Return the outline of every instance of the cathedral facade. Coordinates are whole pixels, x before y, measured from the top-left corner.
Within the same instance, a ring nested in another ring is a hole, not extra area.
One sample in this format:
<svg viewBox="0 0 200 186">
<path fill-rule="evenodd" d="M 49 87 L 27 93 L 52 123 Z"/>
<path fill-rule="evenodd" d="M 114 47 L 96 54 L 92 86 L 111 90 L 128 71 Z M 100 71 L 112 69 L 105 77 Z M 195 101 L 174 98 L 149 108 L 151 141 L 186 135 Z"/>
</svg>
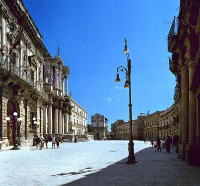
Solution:
<svg viewBox="0 0 200 186">
<path fill-rule="evenodd" d="M 43 43 L 43 38 L 31 17 L 22 0 L 2 0 L 0 3 L 0 143 L 1 147 L 23 145 L 29 145 L 33 143 L 33 139 L 36 135 L 41 134 L 45 136 L 54 134 L 57 136 L 64 136 L 70 133 L 70 119 L 72 116 L 72 102 L 77 104 L 68 94 L 68 76 L 70 73 L 69 67 L 63 65 L 63 61 L 58 52 L 55 58 L 51 56 Z M 87 126 L 87 113 L 84 109 L 84 123 L 81 127 L 85 133 Z"/>
</svg>

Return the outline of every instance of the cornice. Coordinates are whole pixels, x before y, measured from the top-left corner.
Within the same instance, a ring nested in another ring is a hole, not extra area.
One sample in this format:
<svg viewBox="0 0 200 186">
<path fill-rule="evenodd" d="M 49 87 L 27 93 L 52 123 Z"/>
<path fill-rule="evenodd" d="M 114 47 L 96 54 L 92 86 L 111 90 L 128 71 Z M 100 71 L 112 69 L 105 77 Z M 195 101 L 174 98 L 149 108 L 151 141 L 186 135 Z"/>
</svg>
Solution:
<svg viewBox="0 0 200 186">
<path fill-rule="evenodd" d="M 42 41 L 43 39 L 42 35 L 41 35 L 39 30 L 35 24 L 29 13 L 24 4 L 21 0 L 4 0 L 6 4 L 9 9 L 8 11 L 6 8 L 4 8 L 2 11 L 4 15 L 4 16 L 8 18 L 7 15 L 8 15 L 17 19 L 19 24 L 23 24 L 19 22 L 21 22 L 23 19 L 25 22 L 24 30 L 28 32 L 26 33 L 29 33 L 29 37 L 34 41 L 35 45 L 39 47 L 39 48 L 43 50 L 43 54 L 44 56 L 48 52 Z M 3 6 L 6 7 L 5 5 Z"/>
</svg>

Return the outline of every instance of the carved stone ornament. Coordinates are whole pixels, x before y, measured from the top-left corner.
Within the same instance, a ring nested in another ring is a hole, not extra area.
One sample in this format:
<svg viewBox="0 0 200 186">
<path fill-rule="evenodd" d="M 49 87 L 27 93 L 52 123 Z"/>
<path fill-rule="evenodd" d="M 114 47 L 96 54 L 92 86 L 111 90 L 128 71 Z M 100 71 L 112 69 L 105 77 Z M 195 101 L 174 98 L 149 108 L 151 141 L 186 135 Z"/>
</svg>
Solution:
<svg viewBox="0 0 200 186">
<path fill-rule="evenodd" d="M 46 72 L 46 78 L 45 76 L 46 82 L 46 83 L 50 83 L 49 84 L 53 82 L 53 75 L 50 71 L 50 70 L 49 68 Z"/>
<path fill-rule="evenodd" d="M 9 34 L 9 35 L 11 39 L 11 43 L 14 44 L 16 42 L 18 35 L 20 31 L 20 29 L 17 23 L 17 20 L 15 19 L 9 18 L 8 20 L 7 27 L 10 29 Z"/>
<path fill-rule="evenodd" d="M 4 46 L 3 44 L 2 51 L 3 56 L 4 54 L 8 54 L 8 48 L 5 44 Z"/>
</svg>

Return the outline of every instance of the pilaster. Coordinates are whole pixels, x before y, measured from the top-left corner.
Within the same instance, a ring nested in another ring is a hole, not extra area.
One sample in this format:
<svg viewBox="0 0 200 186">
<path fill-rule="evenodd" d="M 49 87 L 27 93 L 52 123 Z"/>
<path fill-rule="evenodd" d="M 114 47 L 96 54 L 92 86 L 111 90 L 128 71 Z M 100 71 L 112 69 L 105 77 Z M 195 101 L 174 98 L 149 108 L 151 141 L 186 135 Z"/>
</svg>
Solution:
<svg viewBox="0 0 200 186">
<path fill-rule="evenodd" d="M 62 124 L 62 120 L 63 120 L 62 116 L 62 112 L 63 111 L 59 110 L 59 134 L 62 134 L 63 125 Z"/>
<path fill-rule="evenodd" d="M 188 70 L 188 66 L 186 65 L 182 67 L 181 72 L 181 99 L 182 105 L 181 109 L 182 115 L 182 142 L 183 144 L 187 144 L 188 143 L 189 135 L 188 131 L 189 127 L 189 85 Z"/>
<path fill-rule="evenodd" d="M 58 134 L 58 107 L 55 107 L 54 120 L 54 134 Z"/>
<path fill-rule="evenodd" d="M 52 134 L 52 105 L 51 103 L 48 107 L 48 134 Z"/>
<path fill-rule="evenodd" d="M 196 141 L 196 101 L 195 96 L 192 90 L 190 88 L 189 93 L 189 143 L 193 146 Z M 191 87 L 194 74 L 195 70 L 195 65 L 192 63 L 190 63 L 189 68 L 189 87 Z"/>
<path fill-rule="evenodd" d="M 47 117 L 47 107 L 45 104 L 43 107 L 43 133 L 44 135 L 48 133 L 47 128 L 48 128 Z"/>
</svg>

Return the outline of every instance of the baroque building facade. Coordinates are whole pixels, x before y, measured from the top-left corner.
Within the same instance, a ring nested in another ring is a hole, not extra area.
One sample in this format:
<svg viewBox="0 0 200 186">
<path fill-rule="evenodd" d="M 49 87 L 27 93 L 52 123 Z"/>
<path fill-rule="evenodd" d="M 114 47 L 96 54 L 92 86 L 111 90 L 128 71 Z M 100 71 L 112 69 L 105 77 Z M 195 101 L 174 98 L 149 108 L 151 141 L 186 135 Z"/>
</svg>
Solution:
<svg viewBox="0 0 200 186">
<path fill-rule="evenodd" d="M 200 77 L 199 73 L 200 67 L 200 38 L 200 0 L 180 0 L 180 8 L 178 17 L 174 17 L 174 18 L 168 37 L 168 51 L 173 54 L 169 61 L 169 66 L 170 70 L 175 76 L 177 81 L 177 85 L 175 91 L 175 101 L 179 103 L 180 108 L 179 121 L 180 125 L 179 148 L 179 158 L 188 161 L 189 164 L 194 165 L 200 165 L 200 99 Z"/>
<path fill-rule="evenodd" d="M 72 95 L 70 93 L 70 103 L 72 107 L 71 112 L 69 130 L 69 132 L 71 132 L 76 135 L 81 136 L 85 135 L 87 132 L 87 111 L 84 109 L 77 103 L 72 99 Z"/>
<path fill-rule="evenodd" d="M 144 136 L 145 140 L 157 140 L 157 138 L 159 138 L 164 141 L 166 140 L 168 136 L 172 137 L 172 138 L 176 135 L 178 136 L 180 131 L 179 126 L 179 105 L 174 103 L 173 105 L 165 110 L 161 111 L 157 111 L 151 114 L 144 119 Z"/>
<path fill-rule="evenodd" d="M 138 115 L 136 120 L 133 120 L 132 131 L 133 139 L 139 140 L 143 140 L 144 138 L 144 123 L 145 117 L 146 119 L 148 115 L 144 114 L 145 113 L 140 113 L 140 115 Z"/>
<path fill-rule="evenodd" d="M 116 120 L 116 122 L 112 124 L 111 125 L 111 139 L 118 140 L 129 140 L 130 136 L 130 122 L 126 122 L 123 120 Z M 134 140 L 143 140 L 144 138 L 144 119 L 148 116 L 142 113 L 138 116 L 137 115 L 137 119 L 133 120 L 132 121 L 132 135 Z"/>
<path fill-rule="evenodd" d="M 117 136 L 116 136 L 118 140 L 128 140 L 129 138 L 130 129 L 130 125 L 129 122 L 124 122 L 122 123 L 123 122 L 117 124 Z"/>
<path fill-rule="evenodd" d="M 55 58 L 51 57 L 43 43 L 43 38 L 31 17 L 22 0 L 1 0 L 0 3 L 0 146 L 21 145 L 28 145 L 33 143 L 33 137 L 39 133 L 45 136 L 54 134 L 63 136 L 70 133 L 70 123 L 72 115 L 72 105 L 78 105 L 68 94 L 68 77 L 70 71 L 68 66 L 63 66 L 63 61 L 59 54 L 59 49 Z M 83 126 L 86 126 L 87 120 L 87 113 L 83 108 L 84 112 L 84 120 L 80 119 L 83 123 Z"/>
<path fill-rule="evenodd" d="M 108 131 L 108 124 L 107 126 L 108 119 L 103 115 L 101 115 L 97 113 L 98 114 L 96 114 L 92 116 L 91 117 L 91 126 L 94 132 L 94 139 L 97 140 L 102 140 L 107 139 Z"/>
</svg>

